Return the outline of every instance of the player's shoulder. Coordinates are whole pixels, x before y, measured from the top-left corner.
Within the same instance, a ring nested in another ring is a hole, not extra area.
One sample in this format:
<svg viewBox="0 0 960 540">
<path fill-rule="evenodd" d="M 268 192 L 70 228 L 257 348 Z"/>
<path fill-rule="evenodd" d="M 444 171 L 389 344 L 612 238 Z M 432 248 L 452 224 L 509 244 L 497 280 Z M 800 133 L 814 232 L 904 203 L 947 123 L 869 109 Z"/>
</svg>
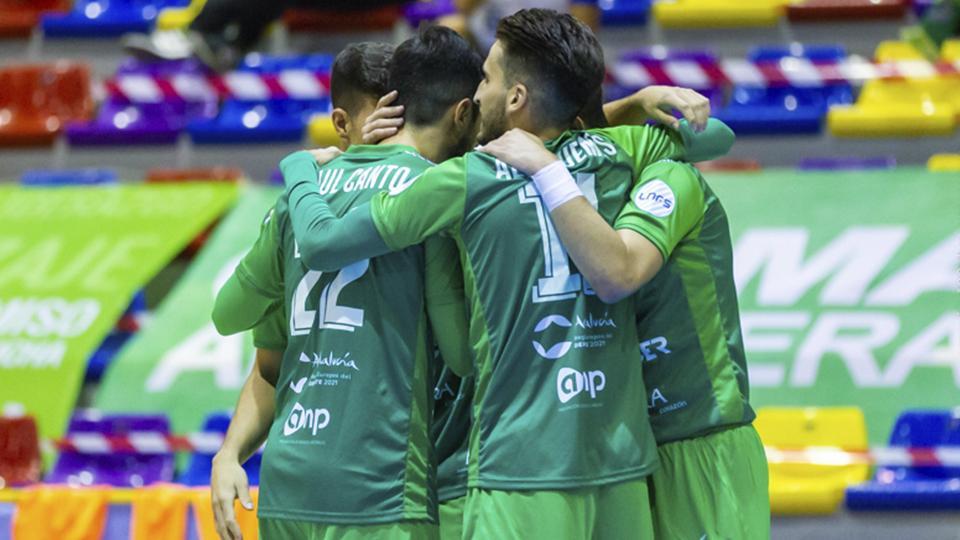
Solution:
<svg viewBox="0 0 960 540">
<path fill-rule="evenodd" d="M 692 165 L 688 163 L 667 159 L 662 159 L 644 168 L 636 184 L 630 200 L 638 207 L 656 215 L 662 212 L 664 216 L 672 212 L 672 207 L 679 199 L 685 202 L 690 201 L 702 200 L 704 189 L 704 185 L 698 170 Z"/>
</svg>

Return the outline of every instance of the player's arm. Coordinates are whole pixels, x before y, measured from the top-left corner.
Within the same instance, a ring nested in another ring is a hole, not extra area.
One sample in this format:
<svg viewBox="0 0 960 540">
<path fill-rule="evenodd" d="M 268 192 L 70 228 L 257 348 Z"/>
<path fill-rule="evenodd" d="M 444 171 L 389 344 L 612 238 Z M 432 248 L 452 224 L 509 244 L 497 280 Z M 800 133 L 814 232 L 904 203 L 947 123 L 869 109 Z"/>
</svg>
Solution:
<svg viewBox="0 0 960 540">
<path fill-rule="evenodd" d="M 212 319 L 217 330 L 222 335 L 230 335 L 253 328 L 269 314 L 282 305 L 283 293 L 283 280 L 279 246 L 279 225 L 274 218 L 274 210 L 271 210 L 263 221 L 258 239 L 217 294 L 212 315 Z"/>
<path fill-rule="evenodd" d="M 291 221 L 303 264 L 314 270 L 331 271 L 360 260 L 377 256 L 416 244 L 437 233 L 457 225 L 463 213 L 465 196 L 465 184 L 463 159 L 453 159 L 430 169 L 390 192 L 380 192 L 370 202 L 356 207 L 342 217 L 338 217 L 319 193 L 317 181 L 319 166 L 314 156 L 307 152 L 297 152 L 282 160 L 281 166 L 286 186 Z"/>
<path fill-rule="evenodd" d="M 539 138 L 519 130 L 512 131 L 482 149 L 533 177 L 544 203 L 550 212 L 552 221 L 568 253 L 602 301 L 612 303 L 628 296 L 657 274 L 669 254 L 662 251 L 645 237 L 629 231 L 616 231 L 603 219 L 583 196 L 569 172 L 555 156 L 544 148 Z"/>
<path fill-rule="evenodd" d="M 468 312 L 465 300 L 463 274 L 456 242 L 452 239 L 437 235 L 424 242 L 426 264 L 425 273 L 425 296 L 428 318 L 443 361 L 460 377 L 468 376 L 472 372 L 473 364 L 469 341 L 469 331 Z"/>
<path fill-rule="evenodd" d="M 603 104 L 603 112 L 609 124 L 614 126 L 635 125 L 642 125 L 648 120 L 652 120 L 678 130 L 681 123 L 668 112 L 675 109 L 686 119 L 695 132 L 700 132 L 706 127 L 711 111 L 709 99 L 693 90 L 679 87 L 655 85 L 646 87 L 629 96 Z"/>
<path fill-rule="evenodd" d="M 239 499 L 246 511 L 254 510 L 249 491 L 248 479 L 242 465 L 265 441 L 271 425 L 275 409 L 275 387 L 282 357 L 282 351 L 257 348 L 255 365 L 242 388 L 233 417 L 221 448 L 214 457 L 211 474 L 211 492 L 216 528 L 220 538 L 240 540 L 241 536 L 234 512 L 234 500 Z"/>
</svg>

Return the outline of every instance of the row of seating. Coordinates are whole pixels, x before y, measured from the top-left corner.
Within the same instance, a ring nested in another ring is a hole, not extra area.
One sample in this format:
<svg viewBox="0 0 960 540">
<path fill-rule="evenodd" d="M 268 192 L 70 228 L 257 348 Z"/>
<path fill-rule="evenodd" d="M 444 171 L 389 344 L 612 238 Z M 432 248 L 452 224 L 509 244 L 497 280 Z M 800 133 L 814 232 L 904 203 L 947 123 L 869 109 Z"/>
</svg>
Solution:
<svg viewBox="0 0 960 540">
<path fill-rule="evenodd" d="M 834 512 L 845 498 L 850 510 L 890 509 L 915 510 L 960 509 L 960 463 L 919 463 L 915 465 L 880 465 L 871 481 L 867 433 L 863 412 L 857 408 L 790 408 L 768 407 L 759 409 L 755 424 L 768 451 L 772 511 L 778 514 L 825 514 Z M 194 452 L 182 474 L 174 475 L 174 453 L 139 454 L 129 450 L 117 453 L 85 453 L 75 450 L 64 450 L 59 456 L 44 482 L 77 486 L 105 485 L 136 488 L 162 482 L 176 481 L 191 486 L 205 485 L 209 482 L 213 453 L 209 451 Z M 960 410 L 907 410 L 897 419 L 889 439 L 889 447 L 912 450 L 946 447 L 960 448 Z M 40 479 L 39 456 L 36 427 L 30 418 L 0 418 L 0 477 L 10 486 L 34 483 Z M 81 411 L 70 421 L 67 437 L 98 436 L 124 436 L 138 432 L 170 434 L 169 421 L 162 415 L 103 415 L 90 411 Z M 206 433 L 225 433 L 230 420 L 227 413 L 212 413 L 200 427 Z M 826 458 L 781 459 L 782 452 L 828 447 L 833 453 Z M 258 454 L 244 465 L 252 484 L 258 484 L 260 458 Z"/>
<path fill-rule="evenodd" d="M 783 19 L 800 23 L 836 20 L 891 19 L 902 20 L 911 7 L 920 14 L 931 4 L 930 0 L 764 0 L 741 2 L 734 0 L 680 0 L 653 2 L 649 0 L 605 0 L 594 2 L 600 7 L 603 25 L 645 25 L 652 15 L 659 25 L 670 28 L 773 26 Z M 43 0 L 36 2 L 17 0 L 0 0 L 0 35 L 27 35 L 38 23 L 46 37 L 111 38 L 127 32 L 145 32 L 156 28 L 168 28 L 182 26 L 196 15 L 202 2 L 182 0 L 76 0 L 72 4 L 64 0 Z M 290 30 L 372 30 L 390 28 L 401 18 L 414 27 L 426 20 L 432 20 L 455 11 L 453 0 L 412 0 L 404 9 L 388 8 L 362 14 L 346 11 L 291 10 L 284 18 Z"/>
</svg>

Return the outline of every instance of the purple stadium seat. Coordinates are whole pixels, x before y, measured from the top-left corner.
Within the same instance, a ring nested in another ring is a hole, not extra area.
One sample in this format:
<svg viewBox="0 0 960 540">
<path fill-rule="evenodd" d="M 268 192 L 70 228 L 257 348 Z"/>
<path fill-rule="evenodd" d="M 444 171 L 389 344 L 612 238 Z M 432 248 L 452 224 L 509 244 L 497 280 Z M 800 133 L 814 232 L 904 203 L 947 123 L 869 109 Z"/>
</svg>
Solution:
<svg viewBox="0 0 960 540">
<path fill-rule="evenodd" d="M 156 103 L 134 103 L 122 97 L 111 97 L 103 104 L 96 119 L 88 123 L 78 123 L 68 124 L 66 132 L 68 141 L 73 145 L 117 145 L 140 144 L 173 144 L 189 122 L 193 119 L 214 117 L 217 111 L 216 101 L 198 102 L 188 102 L 180 100 L 166 100 Z"/>
<path fill-rule="evenodd" d="M 138 487 L 159 482 L 172 482 L 174 474 L 174 453 L 142 454 L 131 452 L 104 454 L 86 454 L 78 452 L 63 451 L 59 456 L 52 470 L 45 480 L 49 483 L 63 483 L 73 485 L 90 485 L 103 484 L 120 487 Z M 165 415 L 142 415 L 126 414 L 104 415 L 91 411 L 78 412 L 72 419 L 67 432 L 68 436 L 80 434 L 97 434 L 107 436 L 127 435 L 133 432 L 152 432 L 169 433 L 169 421 Z"/>
<path fill-rule="evenodd" d="M 78 0 L 73 3 L 73 8 L 70 12 L 44 15 L 41 24 L 46 37 L 88 37 L 95 38 L 114 37 L 129 32 L 147 32 L 151 30 L 160 11 L 165 8 L 186 6 L 190 0 Z"/>
<path fill-rule="evenodd" d="M 896 159 L 892 156 L 882 156 L 880 157 L 821 157 L 803 158 L 798 165 L 798 170 L 805 171 L 827 171 L 850 170 L 881 170 L 892 169 L 896 167 Z"/>
<path fill-rule="evenodd" d="M 453 0 L 420 0 L 407 4 L 404 8 L 404 17 L 409 24 L 414 28 L 418 28 L 421 23 L 433 21 L 440 17 L 457 12 Z"/>
</svg>

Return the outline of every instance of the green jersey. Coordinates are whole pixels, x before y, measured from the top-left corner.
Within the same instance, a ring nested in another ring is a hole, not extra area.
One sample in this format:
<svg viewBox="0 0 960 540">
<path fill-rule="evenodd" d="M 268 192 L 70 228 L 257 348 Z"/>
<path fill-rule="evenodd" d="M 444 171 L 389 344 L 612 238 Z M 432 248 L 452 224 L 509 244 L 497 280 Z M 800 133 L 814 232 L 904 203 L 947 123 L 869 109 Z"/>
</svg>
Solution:
<svg viewBox="0 0 960 540">
<path fill-rule="evenodd" d="M 302 153 L 300 173 L 291 166 L 284 171 L 297 238 L 309 239 L 308 266 L 335 268 L 361 258 L 407 247 L 438 233 L 451 235 L 459 245 L 470 315 L 470 335 L 476 366 L 469 458 L 469 487 L 500 490 L 567 489 L 618 482 L 648 475 L 656 465 L 655 443 L 648 423 L 640 361 L 632 301 L 609 305 L 602 303 L 569 260 L 530 178 L 488 155 L 473 152 L 428 170 L 414 182 L 373 198 L 369 210 L 338 219 L 311 183 L 297 179 L 310 177 L 313 160 Z M 547 144 L 563 159 L 601 215 L 611 224 L 625 202 L 636 171 L 660 159 L 684 154 L 679 137 L 657 128 L 625 127 L 565 133 Z"/>
<path fill-rule="evenodd" d="M 659 273 L 635 295 L 638 331 L 649 400 L 650 419 L 658 444 L 705 435 L 722 428 L 750 423 L 755 415 L 748 402 L 749 387 L 732 265 L 732 249 L 727 216 L 720 202 L 698 171 L 688 164 L 662 160 L 644 169 L 632 192 L 630 201 L 616 220 L 616 228 L 633 230 L 652 242 L 661 253 L 665 262 Z"/>
<path fill-rule="evenodd" d="M 470 424 L 470 409 L 473 393 L 473 377 L 460 378 L 449 368 L 444 366 L 439 375 L 434 391 L 434 416 L 432 426 L 432 433 L 438 462 L 437 477 L 438 500 L 442 503 L 465 496 L 467 492 L 467 453 Z"/>
<path fill-rule="evenodd" d="M 277 386 L 275 415 L 263 458 L 259 516 L 337 524 L 365 524 L 436 519 L 435 470 L 429 431 L 432 408 L 432 335 L 426 318 L 431 289 L 426 283 L 425 270 L 434 259 L 452 272 L 432 275 L 443 291 L 455 290 L 455 280 L 462 275 L 456 263 L 456 249 L 431 255 L 433 248 L 415 246 L 372 260 L 362 260 L 334 272 L 311 271 L 302 262 L 289 220 L 285 198 L 281 198 L 254 247 L 234 273 L 243 290 L 266 297 L 283 297 L 284 335 L 277 336 L 269 320 L 255 330 L 256 345 L 273 348 L 286 344 Z M 408 182 L 432 165 L 410 147 L 388 146 L 354 146 L 312 177 L 314 187 L 325 194 L 335 212 L 342 215 L 379 192 Z"/>
</svg>

